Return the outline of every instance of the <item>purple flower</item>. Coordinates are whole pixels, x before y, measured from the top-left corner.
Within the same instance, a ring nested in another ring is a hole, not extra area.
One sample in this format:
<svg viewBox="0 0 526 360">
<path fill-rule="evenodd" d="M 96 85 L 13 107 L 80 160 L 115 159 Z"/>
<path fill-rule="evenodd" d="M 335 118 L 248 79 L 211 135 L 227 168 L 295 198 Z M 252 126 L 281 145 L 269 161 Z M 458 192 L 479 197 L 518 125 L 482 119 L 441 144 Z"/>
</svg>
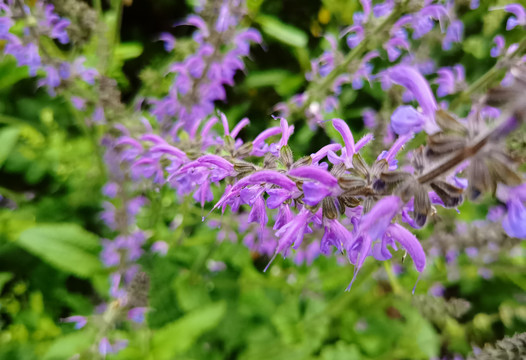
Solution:
<svg viewBox="0 0 526 360">
<path fill-rule="evenodd" d="M 347 254 L 350 262 L 355 265 L 353 278 L 347 289 L 349 291 L 353 283 L 367 256 L 371 254 L 373 242 L 377 240 L 382 239 L 393 218 L 399 211 L 402 205 L 402 201 L 397 196 L 387 196 L 378 201 L 371 210 L 370 212 L 363 216 L 355 226 L 352 239 L 347 247 Z"/>
<path fill-rule="evenodd" d="M 174 36 L 169 33 L 165 32 L 164 32 L 160 34 L 158 39 L 164 43 L 164 47 L 165 51 L 170 52 L 175 48 L 175 44 L 176 40 L 175 40 Z"/>
<path fill-rule="evenodd" d="M 440 283 L 435 283 L 429 290 L 429 294 L 435 297 L 440 297 L 444 296 L 445 291 L 445 287 Z"/>
<path fill-rule="evenodd" d="M 384 73 L 388 80 L 394 83 L 402 86 L 409 90 L 416 99 L 423 111 L 423 114 L 430 118 L 434 122 L 434 114 L 438 107 L 430 87 L 425 78 L 421 75 L 419 71 L 410 66 L 404 65 L 396 65 Z"/>
<path fill-rule="evenodd" d="M 335 164 L 343 162 L 347 168 L 351 168 L 353 155 L 357 152 L 371 140 L 372 140 L 372 135 L 369 134 L 363 137 L 359 142 L 355 144 L 354 139 L 350 130 L 350 129 L 344 120 L 340 119 L 334 119 L 332 120 L 334 128 L 341 134 L 345 145 L 341 152 L 341 156 L 337 156 L 333 151 L 328 151 L 329 159 L 333 164 Z"/>
<path fill-rule="evenodd" d="M 263 271 L 266 271 L 277 255 L 287 250 L 294 245 L 294 248 L 297 248 L 301 245 L 304 235 L 308 230 L 308 225 L 314 215 L 306 208 L 302 208 L 298 214 L 293 219 L 293 220 L 278 230 L 275 235 L 278 237 L 278 245 L 273 256 Z"/>
<path fill-rule="evenodd" d="M 505 40 L 503 36 L 501 35 L 496 35 L 493 40 L 495 44 L 495 45 L 490 51 L 490 55 L 493 57 L 497 57 L 501 55 L 503 51 L 505 44 Z"/>
<path fill-rule="evenodd" d="M 526 12 L 524 8 L 521 4 L 515 3 L 513 4 L 509 4 L 504 7 L 504 10 L 514 15 L 509 18 L 506 25 L 506 30 L 510 30 L 518 26 L 522 26 L 526 25 Z"/>
<path fill-rule="evenodd" d="M 343 253 L 343 250 L 348 242 L 352 236 L 349 230 L 346 229 L 338 220 L 324 219 L 324 223 L 325 231 L 320 244 L 320 251 L 328 256 L 330 253 L 330 246 L 336 247 L 340 253 Z"/>
<path fill-rule="evenodd" d="M 416 133 L 422 130 L 425 124 L 425 120 L 422 114 L 417 111 L 411 106 L 404 105 L 398 107 L 393 113 L 391 117 L 391 127 L 394 132 L 400 135 L 403 135 L 411 133 Z"/>
<path fill-rule="evenodd" d="M 456 20 L 450 23 L 445 36 L 443 40 L 443 44 L 442 46 L 443 50 L 450 50 L 453 43 L 459 43 L 462 41 L 464 28 L 463 22 L 459 20 Z"/>
<path fill-rule="evenodd" d="M 164 241 L 157 241 L 152 245 L 151 250 L 153 252 L 159 254 L 162 256 L 164 256 L 167 254 L 168 250 L 168 243 L 167 243 Z"/>
<path fill-rule="evenodd" d="M 347 45 L 348 45 L 350 49 L 352 49 L 359 45 L 362 40 L 363 40 L 364 36 L 364 30 L 362 26 L 358 25 L 353 25 L 345 29 L 340 33 L 340 37 L 342 37 L 348 34 L 349 34 L 346 39 Z"/>
<path fill-rule="evenodd" d="M 507 213 L 502 221 L 502 225 L 507 234 L 512 237 L 518 237 L 516 238 L 526 239 L 526 209 L 523 203 L 518 199 L 514 198 L 510 198 L 507 203 Z"/>
<path fill-rule="evenodd" d="M 148 310 L 148 308 L 144 307 L 136 307 L 129 310 L 127 315 L 128 319 L 137 323 L 143 323 L 145 319 L 145 315 Z"/>
<path fill-rule="evenodd" d="M 74 328 L 77 329 L 77 330 L 83 328 L 87 323 L 87 318 L 83 316 L 80 316 L 76 315 L 78 316 L 73 316 L 61 319 L 63 321 L 61 322 L 74 323 Z"/>
</svg>

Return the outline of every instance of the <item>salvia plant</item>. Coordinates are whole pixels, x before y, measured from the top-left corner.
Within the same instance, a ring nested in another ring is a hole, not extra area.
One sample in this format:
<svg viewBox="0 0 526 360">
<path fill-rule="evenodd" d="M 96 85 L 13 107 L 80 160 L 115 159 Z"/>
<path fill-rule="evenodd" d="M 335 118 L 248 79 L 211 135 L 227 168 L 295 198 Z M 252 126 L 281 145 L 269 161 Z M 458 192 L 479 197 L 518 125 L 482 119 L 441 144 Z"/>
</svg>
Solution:
<svg viewBox="0 0 526 360">
<path fill-rule="evenodd" d="M 292 258 L 295 263 L 311 265 L 319 257 L 335 257 L 349 281 L 339 285 L 353 293 L 353 284 L 372 273 L 364 270 L 366 262 L 390 260 L 397 249 L 403 258 L 411 259 L 415 269 L 413 293 L 420 291 L 415 279 L 426 278 L 426 263 L 435 258 L 445 258 L 448 279 L 458 278 L 458 257 L 464 252 L 483 278 L 492 279 L 491 265 L 503 254 L 517 248 L 526 237 L 526 185 L 521 167 L 524 157 L 519 144 L 526 120 L 526 10 L 521 3 L 464 1 L 362 0 L 355 5 L 350 24 L 323 34 L 325 49 L 313 59 L 307 59 L 306 86 L 293 88 L 291 95 L 254 117 L 266 119 L 265 126 L 225 110 L 232 94 L 267 47 L 265 34 L 284 25 L 263 17 L 259 31 L 252 22 L 250 4 L 242 0 L 195 1 L 192 14 L 174 22 L 173 32 L 160 32 L 153 41 L 161 43 L 168 59 L 157 69 L 156 91 L 143 91 L 124 101 L 118 51 L 113 50 L 120 41 L 124 1 L 86 3 L 78 0 L 45 1 L 4 0 L 0 4 L 0 35 L 3 57 L 36 78 L 36 87 L 65 104 L 91 142 L 100 177 L 105 179 L 100 217 L 105 226 L 101 240 L 100 260 L 107 271 L 109 290 L 93 314 L 70 313 L 61 320 L 78 328 L 95 329 L 91 344 L 75 351 L 74 359 L 116 357 L 131 344 L 123 329 L 141 329 L 154 308 L 149 301 L 150 275 L 144 265 L 152 256 L 160 259 L 178 246 L 157 233 L 162 217 L 159 210 L 167 197 L 179 204 L 168 227 L 170 232 L 182 234 L 184 212 L 198 214 L 201 226 L 217 232 L 217 241 L 239 240 L 264 263 L 260 272 L 271 271 L 282 258 Z M 462 47 L 466 28 L 462 20 L 477 12 L 496 14 L 500 22 L 491 35 L 490 66 L 486 72 L 472 77 L 479 63 L 440 63 L 434 53 L 446 54 Z M 431 289 L 430 295 L 414 298 L 414 305 L 441 328 L 471 311 L 467 300 L 445 299 L 442 285 Z M 520 334 L 477 352 L 472 358 L 522 358 L 525 346 Z M 377 108 L 360 109 L 360 125 L 345 118 L 349 93 L 369 93 L 375 88 Z M 478 207 L 494 204 L 484 219 L 469 223 L 457 218 L 460 206 Z M 394 291 L 403 293 L 390 266 L 384 269 Z M 207 265 L 211 272 L 221 272 L 227 265 L 212 261 Z M 176 38 L 172 33 L 190 34 L 192 40 Z M 151 359 L 170 358 L 170 354 L 160 352 Z"/>
</svg>

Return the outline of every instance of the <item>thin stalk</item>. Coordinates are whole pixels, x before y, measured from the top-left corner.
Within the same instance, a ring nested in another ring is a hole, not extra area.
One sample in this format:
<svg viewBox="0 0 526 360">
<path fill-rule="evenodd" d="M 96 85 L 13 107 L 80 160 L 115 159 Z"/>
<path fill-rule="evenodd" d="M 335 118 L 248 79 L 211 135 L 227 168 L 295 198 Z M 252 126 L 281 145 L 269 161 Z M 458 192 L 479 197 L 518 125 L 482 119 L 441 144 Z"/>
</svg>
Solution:
<svg viewBox="0 0 526 360">
<path fill-rule="evenodd" d="M 317 95 L 326 93 L 330 88 L 334 82 L 339 76 L 348 71 L 348 69 L 352 62 L 362 57 L 366 52 L 372 48 L 371 44 L 377 44 L 378 36 L 384 33 L 385 30 L 394 24 L 399 17 L 405 10 L 409 1 L 405 1 L 397 6 L 389 16 L 376 27 L 370 31 L 370 35 L 365 37 L 359 44 L 347 54 L 342 62 L 338 65 L 325 77 L 316 83 L 313 82 L 306 91 L 307 97 L 302 106 L 293 110 L 291 115 L 292 120 L 296 119 L 298 115 L 303 113 L 314 100 Z"/>
<path fill-rule="evenodd" d="M 526 50 L 526 38 L 519 43 L 519 45 L 516 50 L 499 61 L 491 68 L 478 79 L 474 82 L 466 89 L 458 95 L 456 99 L 451 103 L 450 110 L 454 110 L 458 108 L 464 101 L 469 100 L 472 95 L 485 88 L 496 81 L 504 72 L 507 67 L 509 67 L 504 65 L 510 62 L 510 60 Z"/>
<path fill-rule="evenodd" d="M 383 265 L 388 277 L 389 283 L 395 295 L 399 295 L 403 293 L 401 286 L 397 278 L 392 269 L 391 264 L 390 262 L 385 261 L 384 260 Z"/>
<path fill-rule="evenodd" d="M 106 65 L 105 74 L 106 72 L 106 76 L 112 67 L 112 63 L 114 59 L 115 50 L 118 46 L 120 42 L 120 33 L 122 22 L 123 4 L 123 0 L 115 0 L 114 3 L 113 10 L 116 12 L 116 16 L 113 28 L 110 33 L 111 39 L 109 42 L 108 51 L 108 57 Z"/>
</svg>

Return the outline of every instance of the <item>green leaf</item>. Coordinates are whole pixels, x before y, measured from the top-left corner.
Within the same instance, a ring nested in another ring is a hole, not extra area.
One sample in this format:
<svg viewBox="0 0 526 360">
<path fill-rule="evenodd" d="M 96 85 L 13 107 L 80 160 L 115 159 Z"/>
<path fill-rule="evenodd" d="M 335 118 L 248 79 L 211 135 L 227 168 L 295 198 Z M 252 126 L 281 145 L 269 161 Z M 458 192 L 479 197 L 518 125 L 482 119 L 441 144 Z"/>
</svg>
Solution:
<svg viewBox="0 0 526 360">
<path fill-rule="evenodd" d="M 152 350 L 150 358 L 156 360 L 171 359 L 190 348 L 201 335 L 217 326 L 224 315 L 226 310 L 226 305 L 223 301 L 203 307 L 193 311 L 155 332 L 152 342 Z"/>
<path fill-rule="evenodd" d="M 295 75 L 286 70 L 278 69 L 271 69 L 273 70 L 257 71 L 251 73 L 246 77 L 244 85 L 250 88 L 270 87 L 274 87 L 277 93 L 282 96 L 290 95 L 301 86 L 304 80 L 304 76 Z"/>
<path fill-rule="evenodd" d="M 20 129 L 16 127 L 8 127 L 0 130 L 0 167 L 2 166 L 16 144 L 20 133 Z"/>
<path fill-rule="evenodd" d="M 265 15 L 261 15 L 256 18 L 256 22 L 258 22 L 262 27 L 263 32 L 281 42 L 288 45 L 296 47 L 305 47 L 308 41 L 308 37 L 306 33 L 299 29 L 293 26 L 286 24 L 282 22 L 278 19 L 274 17 Z"/>
<path fill-rule="evenodd" d="M 14 58 L 7 58 L 0 63 L 0 90 L 12 88 L 11 87 L 15 84 L 21 80 L 28 77 L 28 71 L 26 67 L 19 67 L 16 62 Z"/>
<path fill-rule="evenodd" d="M 464 41 L 463 46 L 463 50 L 467 53 L 472 55 L 478 59 L 484 59 L 487 55 L 489 51 L 487 44 L 487 42 L 485 38 L 481 36 L 471 36 Z"/>
<path fill-rule="evenodd" d="M 95 333 L 86 328 L 60 337 L 52 343 L 43 357 L 42 360 L 57 360 L 68 359 L 77 353 L 81 352 L 94 343 L 95 339 Z"/>
<path fill-rule="evenodd" d="M 142 44 L 134 42 L 130 42 L 126 43 L 122 43 L 115 49 L 115 53 L 114 53 L 116 58 L 121 61 L 124 61 L 135 58 L 141 55 L 143 51 L 143 47 Z"/>
<path fill-rule="evenodd" d="M 58 269 L 84 278 L 90 277 L 101 271 L 102 267 L 97 255 L 99 246 L 97 237 L 74 224 L 42 224 L 26 230 L 21 234 L 17 243 L 21 247 Z"/>
</svg>

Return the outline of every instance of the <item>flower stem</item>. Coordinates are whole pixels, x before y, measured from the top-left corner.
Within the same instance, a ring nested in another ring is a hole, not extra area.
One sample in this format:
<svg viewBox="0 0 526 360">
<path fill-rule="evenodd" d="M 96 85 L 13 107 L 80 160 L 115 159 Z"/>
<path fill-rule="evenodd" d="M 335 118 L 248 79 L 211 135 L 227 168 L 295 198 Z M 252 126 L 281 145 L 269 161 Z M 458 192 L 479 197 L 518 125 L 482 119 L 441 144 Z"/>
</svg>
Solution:
<svg viewBox="0 0 526 360">
<path fill-rule="evenodd" d="M 290 118 L 292 122 L 302 116 L 311 103 L 318 97 L 323 95 L 328 92 L 336 79 L 341 75 L 349 71 L 349 67 L 353 61 L 360 59 L 366 52 L 375 48 L 378 42 L 388 28 L 394 24 L 399 17 L 405 10 L 409 1 L 400 2 L 389 16 L 376 27 L 370 31 L 368 35 L 353 49 L 347 54 L 342 62 L 338 65 L 326 76 L 318 82 L 311 82 L 306 91 L 307 96 L 301 107 L 295 107 L 290 100 L 288 105 L 292 110 Z"/>
</svg>

